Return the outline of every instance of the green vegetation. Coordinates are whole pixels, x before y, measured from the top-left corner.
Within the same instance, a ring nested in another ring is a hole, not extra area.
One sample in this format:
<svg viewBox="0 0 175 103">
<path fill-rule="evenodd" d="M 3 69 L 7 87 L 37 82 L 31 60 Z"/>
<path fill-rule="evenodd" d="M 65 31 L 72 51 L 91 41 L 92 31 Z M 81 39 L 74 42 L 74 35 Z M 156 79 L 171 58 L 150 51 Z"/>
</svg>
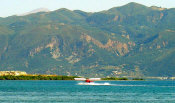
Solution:
<svg viewBox="0 0 175 103">
<path fill-rule="evenodd" d="M 148 7 L 135 3 L 130 3 L 120 7 L 116 7 L 100 12 L 90 13 L 77 10 L 73 11 L 65 9 L 61 9 L 50 12 L 44 12 L 23 16 L 13 16 L 0 19 L 0 71 L 13 70 L 25 71 L 31 74 L 46 74 L 69 75 L 73 75 L 89 77 L 104 77 L 129 76 L 133 77 L 152 76 L 168 76 L 172 77 L 175 76 L 175 27 L 175 9 L 173 8 L 169 9 Z"/>
<path fill-rule="evenodd" d="M 33 76 L 13 76 L 9 75 L 7 76 L 0 76 L 0 80 L 75 80 L 73 79 L 78 77 L 76 76 L 45 76 L 41 75 Z"/>
<path fill-rule="evenodd" d="M 116 77 L 109 77 L 107 78 L 102 78 L 102 80 L 146 80 L 142 78 L 137 78 L 129 79 L 125 77 L 118 78 Z"/>
<path fill-rule="evenodd" d="M 102 78 L 102 80 L 128 80 L 128 78 L 122 77 L 122 78 L 110 77 L 108 78 Z"/>
<path fill-rule="evenodd" d="M 146 79 L 140 78 L 134 78 L 131 80 L 144 80 Z"/>
</svg>

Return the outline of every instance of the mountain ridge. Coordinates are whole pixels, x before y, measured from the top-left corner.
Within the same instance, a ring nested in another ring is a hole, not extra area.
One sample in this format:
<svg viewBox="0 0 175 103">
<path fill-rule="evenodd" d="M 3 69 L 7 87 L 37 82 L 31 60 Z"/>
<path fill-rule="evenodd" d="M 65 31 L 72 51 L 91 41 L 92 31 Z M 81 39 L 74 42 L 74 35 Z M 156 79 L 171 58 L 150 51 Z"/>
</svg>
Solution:
<svg viewBox="0 0 175 103">
<path fill-rule="evenodd" d="M 135 76 L 139 77 L 144 76 L 175 76 L 174 69 L 174 48 L 175 44 L 174 39 L 175 24 L 174 19 L 175 15 L 172 9 L 154 10 L 150 7 L 148 7 L 135 3 L 131 3 L 127 5 L 113 8 L 114 10 L 110 9 L 105 11 L 90 13 L 77 10 L 60 9 L 55 11 L 30 14 L 25 16 L 13 16 L 1 19 L 0 20 L 0 70 L 21 70 L 30 73 L 52 74 L 65 75 L 92 76 L 96 77 L 113 76 Z M 134 6 L 134 10 L 130 8 Z"/>
<path fill-rule="evenodd" d="M 149 7 L 142 4 L 140 4 L 135 2 L 131 2 L 122 6 L 113 7 L 107 10 L 103 10 L 98 12 L 109 11 L 110 9 L 114 9 L 122 7 L 129 7 L 127 6 L 131 7 L 129 6 L 133 7 L 137 6 L 142 7 L 153 8 L 151 9 L 158 10 L 164 10 L 169 8 L 164 8 L 156 6 L 151 6 Z M 42 12 L 53 12 L 62 10 L 73 11 L 83 11 L 81 10 L 70 10 L 66 8 L 62 8 L 52 11 L 48 10 L 50 9 L 44 8 L 37 8 L 39 9 L 35 9 L 29 12 L 19 15 L 16 16 L 23 16 L 37 13 Z M 85 12 L 88 13 L 96 13 L 94 12 Z M 170 8 L 168 9 L 172 9 L 174 8 Z"/>
</svg>

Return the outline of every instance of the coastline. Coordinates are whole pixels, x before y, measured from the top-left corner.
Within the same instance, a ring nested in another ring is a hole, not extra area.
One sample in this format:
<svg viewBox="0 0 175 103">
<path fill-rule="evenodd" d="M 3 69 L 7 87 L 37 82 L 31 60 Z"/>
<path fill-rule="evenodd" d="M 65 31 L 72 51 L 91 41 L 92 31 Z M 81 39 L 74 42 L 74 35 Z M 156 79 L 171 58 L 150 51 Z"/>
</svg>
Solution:
<svg viewBox="0 0 175 103">
<path fill-rule="evenodd" d="M 71 76 L 57 75 L 33 75 L 29 74 L 31 75 L 18 75 L 20 76 L 8 75 L 0 76 L 0 80 L 68 80 L 75 81 L 75 78 L 81 78 L 77 76 Z M 146 80 L 141 78 L 137 79 L 139 78 L 136 79 L 132 78 L 134 79 L 122 78 L 111 77 L 109 78 L 101 78 L 100 82 L 101 81 L 141 81 Z"/>
</svg>

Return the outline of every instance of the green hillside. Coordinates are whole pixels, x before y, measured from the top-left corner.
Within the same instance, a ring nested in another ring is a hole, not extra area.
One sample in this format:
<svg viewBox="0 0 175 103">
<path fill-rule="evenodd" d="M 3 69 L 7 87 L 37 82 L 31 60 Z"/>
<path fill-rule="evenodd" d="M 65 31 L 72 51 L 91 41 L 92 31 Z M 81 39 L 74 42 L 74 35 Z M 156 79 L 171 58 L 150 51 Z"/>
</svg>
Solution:
<svg viewBox="0 0 175 103">
<path fill-rule="evenodd" d="M 120 7 L 116 7 L 100 12 L 90 13 L 78 10 L 72 11 L 65 8 L 50 12 L 41 12 L 24 16 L 12 16 L 5 18 L 0 18 L 0 71 L 9 70 L 21 70 L 30 73 L 50 74 L 84 76 L 90 77 L 119 76 L 134 76 L 138 77 L 143 76 L 175 76 L 175 20 L 174 22 L 175 14 L 175 8 L 169 9 L 157 7 L 148 7 L 135 3 L 130 3 Z"/>
</svg>

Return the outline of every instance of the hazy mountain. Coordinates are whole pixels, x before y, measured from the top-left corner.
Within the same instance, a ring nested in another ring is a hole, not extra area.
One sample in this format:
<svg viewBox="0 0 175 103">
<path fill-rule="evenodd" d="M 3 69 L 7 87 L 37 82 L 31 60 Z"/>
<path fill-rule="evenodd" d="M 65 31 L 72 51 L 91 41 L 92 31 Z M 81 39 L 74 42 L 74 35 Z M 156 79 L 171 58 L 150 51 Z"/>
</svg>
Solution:
<svg viewBox="0 0 175 103">
<path fill-rule="evenodd" d="M 148 7 L 135 3 L 130 3 L 120 7 L 115 7 L 108 10 L 94 13 L 89 13 L 78 10 L 73 11 L 66 9 L 61 9 L 50 12 L 41 12 L 32 14 L 25 16 L 13 16 L 5 18 L 0 18 L 0 70 L 23 70 L 29 73 L 35 73 L 69 75 L 92 76 L 144 76 L 175 76 L 175 34 L 175 8 L 170 9 L 155 7 Z"/>
<path fill-rule="evenodd" d="M 46 8 L 39 8 L 37 9 L 36 9 L 26 13 L 18 15 L 19 16 L 24 16 L 36 13 L 43 12 L 49 12 L 50 10 Z"/>
</svg>

